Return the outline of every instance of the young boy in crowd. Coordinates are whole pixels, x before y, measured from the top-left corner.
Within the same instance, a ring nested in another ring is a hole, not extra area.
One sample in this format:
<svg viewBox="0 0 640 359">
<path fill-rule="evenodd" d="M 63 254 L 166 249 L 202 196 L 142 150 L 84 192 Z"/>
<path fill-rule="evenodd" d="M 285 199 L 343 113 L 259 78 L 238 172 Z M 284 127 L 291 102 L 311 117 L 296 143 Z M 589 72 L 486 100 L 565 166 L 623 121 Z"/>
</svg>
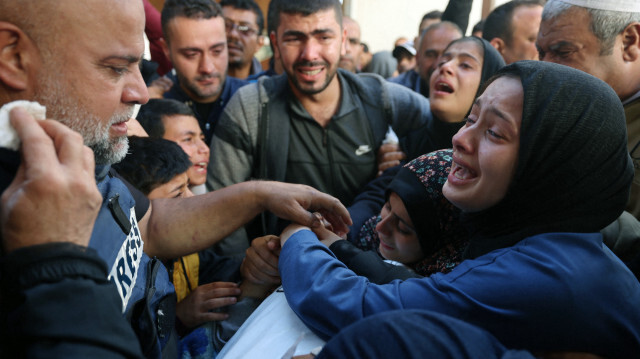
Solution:
<svg viewBox="0 0 640 359">
<path fill-rule="evenodd" d="M 187 173 L 189 178 L 189 186 L 194 194 L 202 194 L 206 192 L 204 184 L 206 180 L 207 170 L 209 159 L 209 147 L 204 141 L 204 135 L 192 110 L 185 104 L 176 100 L 166 99 L 151 99 L 148 103 L 142 106 L 137 116 L 138 121 L 150 137 L 166 139 L 177 143 L 189 157 L 192 163 Z"/>
<path fill-rule="evenodd" d="M 202 342 L 218 352 L 264 297 L 269 293 L 271 288 L 262 287 L 245 282 L 237 284 L 241 279 L 239 269 L 241 260 L 217 255 L 210 251 L 202 251 L 176 259 L 168 259 L 164 261 L 176 290 L 177 300 L 176 313 L 178 333 L 184 338 L 188 333 L 192 343 L 197 341 L 193 337 L 207 336 L 209 340 Z M 113 166 L 121 175 L 150 199 L 194 196 L 188 188 L 189 180 L 188 173 L 193 166 L 189 156 L 174 142 L 160 138 L 142 137 L 129 137 L 130 149 L 124 160 Z M 202 330 L 191 333 L 195 328 L 209 322 Z"/>
</svg>

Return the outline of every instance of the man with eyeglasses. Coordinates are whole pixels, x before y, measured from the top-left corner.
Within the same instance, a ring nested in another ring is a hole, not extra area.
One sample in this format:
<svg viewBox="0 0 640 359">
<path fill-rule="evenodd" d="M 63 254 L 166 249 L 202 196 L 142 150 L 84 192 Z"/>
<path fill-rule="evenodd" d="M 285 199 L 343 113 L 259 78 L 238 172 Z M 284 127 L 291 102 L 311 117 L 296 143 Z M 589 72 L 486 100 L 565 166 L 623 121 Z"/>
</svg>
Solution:
<svg viewBox="0 0 640 359">
<path fill-rule="evenodd" d="M 193 110 L 205 136 L 205 143 L 209 146 L 214 129 L 225 105 L 236 91 L 248 82 L 227 76 L 229 58 L 228 53 L 225 20 L 220 5 L 212 0 L 190 0 L 186 1 L 168 0 L 163 7 L 161 19 L 164 36 L 163 49 L 173 64 L 175 72 L 174 86 L 164 94 L 165 98 L 174 99 L 185 103 Z"/>
<path fill-rule="evenodd" d="M 228 75 L 240 79 L 246 79 L 248 76 L 256 74 L 262 71 L 261 63 L 254 56 L 264 43 L 264 37 L 261 35 L 264 28 L 264 18 L 260 7 L 252 0 L 223 0 L 220 3 L 225 21 L 229 59 Z"/>
</svg>

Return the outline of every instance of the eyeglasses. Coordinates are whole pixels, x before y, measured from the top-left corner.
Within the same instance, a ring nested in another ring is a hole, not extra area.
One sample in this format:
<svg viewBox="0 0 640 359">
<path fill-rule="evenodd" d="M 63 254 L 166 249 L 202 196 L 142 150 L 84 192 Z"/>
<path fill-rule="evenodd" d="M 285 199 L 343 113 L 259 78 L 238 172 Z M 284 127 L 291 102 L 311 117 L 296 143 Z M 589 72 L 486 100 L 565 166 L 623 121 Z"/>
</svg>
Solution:
<svg viewBox="0 0 640 359">
<path fill-rule="evenodd" d="M 229 33 L 235 29 L 237 32 L 246 37 L 250 37 L 258 32 L 258 30 L 251 27 L 251 26 L 244 24 L 237 24 L 232 21 L 228 20 L 225 20 L 225 28 L 227 33 Z"/>
</svg>

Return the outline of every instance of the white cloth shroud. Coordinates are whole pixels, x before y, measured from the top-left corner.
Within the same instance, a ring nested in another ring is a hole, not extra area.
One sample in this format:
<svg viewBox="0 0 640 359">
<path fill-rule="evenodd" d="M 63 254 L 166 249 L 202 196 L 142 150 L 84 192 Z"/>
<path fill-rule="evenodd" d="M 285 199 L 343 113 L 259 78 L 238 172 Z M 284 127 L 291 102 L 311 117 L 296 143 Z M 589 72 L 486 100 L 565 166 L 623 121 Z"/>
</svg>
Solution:
<svg viewBox="0 0 640 359">
<path fill-rule="evenodd" d="M 281 287 L 266 298 L 244 323 L 216 357 L 216 359 L 289 359 L 294 355 L 310 354 L 311 350 L 323 345 L 325 342 L 311 331 L 297 316 L 289 306 Z"/>
</svg>

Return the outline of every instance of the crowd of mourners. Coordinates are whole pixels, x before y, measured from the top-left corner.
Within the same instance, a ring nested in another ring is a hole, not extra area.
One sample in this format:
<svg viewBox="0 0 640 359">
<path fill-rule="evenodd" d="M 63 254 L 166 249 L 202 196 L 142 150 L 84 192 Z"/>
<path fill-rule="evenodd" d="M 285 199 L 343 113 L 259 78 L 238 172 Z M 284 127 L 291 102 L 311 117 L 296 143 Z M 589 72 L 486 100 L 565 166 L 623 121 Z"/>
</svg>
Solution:
<svg viewBox="0 0 640 359">
<path fill-rule="evenodd" d="M 274 350 L 254 341 L 256 334 L 280 350 L 278 358 L 640 358 L 640 195 L 640 155 L 640 0 L 512 0 L 494 8 L 487 17 L 468 30 L 472 0 L 450 0 L 445 10 L 425 13 L 415 38 L 400 37 L 388 50 L 372 53 L 362 39 L 358 19 L 344 15 L 340 0 L 270 0 L 266 16 L 255 0 L 166 0 L 159 12 L 148 0 L 20 0 L 0 0 L 0 105 L 13 105 L 0 110 L 0 143 L 11 137 L 19 146 L 0 147 L 0 289 L 0 357 L 58 358 L 236 358 L 249 347 L 262 358 Z M 323 343 L 316 348 L 297 347 L 304 337 L 268 340 L 292 328 L 292 322 L 309 331 L 306 343 Z M 37 119 L 35 102 L 46 107 L 46 119 Z"/>
</svg>

